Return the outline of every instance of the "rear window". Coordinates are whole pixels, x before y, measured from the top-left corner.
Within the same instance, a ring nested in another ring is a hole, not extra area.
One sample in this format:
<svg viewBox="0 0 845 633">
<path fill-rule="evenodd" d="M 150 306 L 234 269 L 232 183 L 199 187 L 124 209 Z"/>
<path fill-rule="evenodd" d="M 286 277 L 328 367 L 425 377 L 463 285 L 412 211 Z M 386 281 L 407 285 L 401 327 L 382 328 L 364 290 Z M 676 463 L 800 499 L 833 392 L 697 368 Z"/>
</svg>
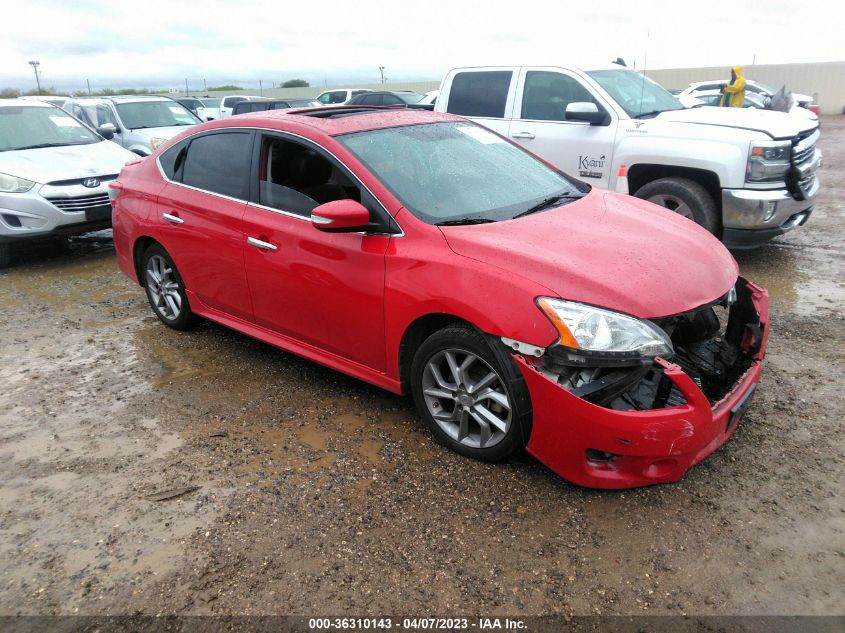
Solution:
<svg viewBox="0 0 845 633">
<path fill-rule="evenodd" d="M 182 183 L 202 190 L 220 194 L 239 199 L 247 199 L 252 134 L 248 132 L 224 132 L 195 137 L 191 142 L 182 166 Z"/>
<path fill-rule="evenodd" d="M 454 76 L 448 100 L 447 112 L 464 116 L 504 118 L 508 92 L 513 73 L 509 71 L 485 71 L 483 72 L 459 72 Z"/>
</svg>

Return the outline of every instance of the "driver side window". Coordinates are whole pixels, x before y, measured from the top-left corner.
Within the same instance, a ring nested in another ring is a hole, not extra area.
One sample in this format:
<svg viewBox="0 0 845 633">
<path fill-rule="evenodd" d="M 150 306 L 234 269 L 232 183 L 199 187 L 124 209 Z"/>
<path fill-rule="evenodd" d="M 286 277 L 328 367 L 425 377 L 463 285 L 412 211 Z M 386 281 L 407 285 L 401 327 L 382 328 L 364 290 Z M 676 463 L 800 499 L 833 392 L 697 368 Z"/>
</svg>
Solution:
<svg viewBox="0 0 845 633">
<path fill-rule="evenodd" d="M 589 91 L 579 82 L 571 77 L 557 72 L 541 71 L 528 71 L 526 75 L 522 102 L 521 119 L 556 121 L 566 121 L 566 108 L 570 103 L 579 102 L 585 102 L 596 103 Z"/>
</svg>

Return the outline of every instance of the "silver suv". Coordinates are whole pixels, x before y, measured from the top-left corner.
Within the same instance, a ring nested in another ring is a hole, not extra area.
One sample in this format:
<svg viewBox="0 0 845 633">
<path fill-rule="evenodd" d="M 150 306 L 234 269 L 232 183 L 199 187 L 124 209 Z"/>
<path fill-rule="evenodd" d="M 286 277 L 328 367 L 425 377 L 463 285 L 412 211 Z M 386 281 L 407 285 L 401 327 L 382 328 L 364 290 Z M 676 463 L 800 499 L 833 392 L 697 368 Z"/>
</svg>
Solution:
<svg viewBox="0 0 845 633">
<path fill-rule="evenodd" d="M 197 116 L 176 101 L 167 97 L 151 96 L 115 96 L 113 97 L 69 99 L 63 107 L 66 111 L 93 127 L 100 133 L 109 132 L 113 134 L 112 140 L 116 143 L 140 156 L 147 156 L 159 146 L 183 130 L 185 126 L 190 126 L 202 122 Z"/>
<path fill-rule="evenodd" d="M 66 234 L 77 234 L 109 227 L 112 223 L 108 183 L 116 178 L 124 164 L 138 157 L 108 141 L 63 110 L 44 102 L 23 100 L 0 100 L 0 268 L 10 263 L 13 244 L 31 239 Z"/>
</svg>

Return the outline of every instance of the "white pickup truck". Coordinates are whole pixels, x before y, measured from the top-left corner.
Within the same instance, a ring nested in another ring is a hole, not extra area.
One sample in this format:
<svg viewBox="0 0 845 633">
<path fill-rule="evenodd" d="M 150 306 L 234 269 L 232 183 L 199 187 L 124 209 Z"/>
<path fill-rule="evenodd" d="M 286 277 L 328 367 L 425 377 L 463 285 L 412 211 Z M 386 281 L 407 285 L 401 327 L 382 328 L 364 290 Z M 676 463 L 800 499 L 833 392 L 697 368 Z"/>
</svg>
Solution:
<svg viewBox="0 0 845 633">
<path fill-rule="evenodd" d="M 689 217 L 720 237 L 731 248 L 751 248 L 807 222 L 819 187 L 816 171 L 821 163 L 818 123 L 785 113 L 738 108 L 684 107 L 668 91 L 639 73 L 617 66 L 587 71 L 562 67 L 510 67 L 453 68 L 444 78 L 434 110 L 466 116 L 513 140 L 568 173 L 603 188 L 626 190 L 623 182 L 618 182 L 621 165 L 627 170 L 627 191 Z"/>
</svg>

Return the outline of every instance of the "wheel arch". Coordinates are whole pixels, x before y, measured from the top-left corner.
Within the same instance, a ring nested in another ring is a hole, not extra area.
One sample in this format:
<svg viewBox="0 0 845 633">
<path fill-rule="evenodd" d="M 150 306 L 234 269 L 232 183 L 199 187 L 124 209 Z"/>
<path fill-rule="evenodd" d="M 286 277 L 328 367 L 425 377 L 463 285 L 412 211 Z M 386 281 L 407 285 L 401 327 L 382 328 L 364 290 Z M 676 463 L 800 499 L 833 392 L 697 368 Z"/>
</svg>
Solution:
<svg viewBox="0 0 845 633">
<path fill-rule="evenodd" d="M 662 178 L 685 178 L 698 183 L 706 190 L 713 200 L 720 216 L 722 211 L 721 198 L 721 184 L 718 174 L 709 170 L 690 167 L 646 163 L 632 164 L 628 169 L 628 182 L 629 192 L 633 195 L 646 184 Z"/>
<path fill-rule="evenodd" d="M 161 245 L 158 240 L 146 235 L 138 237 L 133 245 L 132 258 L 136 280 L 139 285 L 143 285 L 141 274 L 142 260 L 144 252 L 151 246 L 155 244 Z"/>
<path fill-rule="evenodd" d="M 423 341 L 435 332 L 453 324 L 465 324 L 478 330 L 483 333 L 481 329 L 467 320 L 453 314 L 442 312 L 424 314 L 417 318 L 408 325 L 402 335 L 398 353 L 398 365 L 400 385 L 403 393 L 409 393 L 409 380 L 411 366 L 415 352 Z"/>
</svg>

